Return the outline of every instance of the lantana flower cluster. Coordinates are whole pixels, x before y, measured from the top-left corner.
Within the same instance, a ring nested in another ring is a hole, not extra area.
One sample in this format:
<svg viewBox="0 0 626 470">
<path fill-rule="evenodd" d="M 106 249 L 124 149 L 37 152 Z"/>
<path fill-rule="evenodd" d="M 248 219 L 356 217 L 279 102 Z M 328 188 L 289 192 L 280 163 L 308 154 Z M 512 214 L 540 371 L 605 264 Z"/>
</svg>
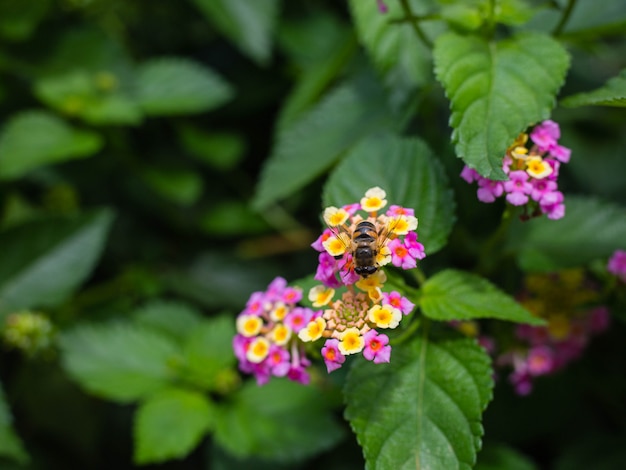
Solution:
<svg viewBox="0 0 626 470">
<path fill-rule="evenodd" d="M 341 368 L 348 355 L 361 353 L 368 360 L 378 363 L 389 362 L 391 351 L 388 336 L 378 331 L 397 328 L 403 316 L 413 311 L 414 305 L 397 291 L 383 292 L 386 275 L 380 267 L 390 264 L 403 269 L 416 268 L 417 260 L 425 257 L 424 246 L 417 241 L 417 220 L 412 209 L 393 205 L 383 214 L 378 214 L 387 204 L 385 191 L 377 187 L 368 190 L 360 202 L 343 206 L 326 208 L 323 215 L 325 222 L 329 226 L 312 246 L 319 252 L 319 264 L 315 278 L 324 284 L 311 288 L 309 298 L 315 308 L 325 308 L 323 315 L 314 318 L 297 334 L 302 341 L 311 342 L 323 338 L 327 339 L 321 350 L 328 372 Z M 351 236 L 361 221 L 370 221 L 376 229 L 378 247 L 375 262 L 378 269 L 373 274 L 362 277 L 355 273 Z M 347 290 L 340 296 L 335 289 L 347 285 Z"/>
<path fill-rule="evenodd" d="M 310 361 L 305 355 L 303 345 L 296 336 L 312 319 L 320 316 L 322 312 L 318 312 L 296 305 L 302 298 L 302 289 L 288 286 L 285 279 L 278 277 L 271 282 L 266 291 L 253 293 L 249 299 L 244 310 L 239 314 L 236 321 L 237 333 L 233 341 L 233 346 L 241 371 L 254 375 L 259 385 L 267 383 L 271 376 L 282 377 L 305 384 L 309 384 L 310 376 L 306 369 L 310 365 Z"/>
<path fill-rule="evenodd" d="M 510 371 L 508 378 L 518 395 L 528 395 L 532 390 L 534 380 L 538 377 L 552 374 L 564 368 L 583 354 L 592 337 L 601 333 L 607 329 L 610 323 L 610 314 L 605 306 L 596 304 L 599 298 L 597 290 L 587 282 L 583 270 L 567 270 L 560 273 L 528 276 L 525 281 L 525 289 L 519 300 L 532 314 L 546 320 L 546 326 L 516 325 L 510 337 L 479 335 L 479 341 L 494 358 L 494 362 L 497 368 Z M 473 329 L 464 324 L 460 329 L 466 333 Z M 473 325 L 474 333 L 478 333 L 477 325 Z M 507 345 L 500 349 L 499 344 Z"/>
<path fill-rule="evenodd" d="M 626 283 L 626 251 L 622 250 L 616 250 L 610 258 L 607 265 L 607 271 L 614 275 L 624 283 Z"/>
<path fill-rule="evenodd" d="M 515 206 L 525 206 L 526 218 L 543 214 L 554 220 L 562 218 L 565 213 L 564 196 L 559 190 L 557 181 L 561 164 L 570 162 L 571 150 L 558 144 L 560 133 L 559 125 L 555 121 L 547 120 L 537 125 L 529 133 L 522 133 L 508 149 L 503 160 L 503 170 L 508 176 L 508 181 L 496 181 L 484 177 L 466 165 L 461 172 L 461 177 L 469 183 L 478 182 L 477 198 L 482 202 L 491 203 L 501 196 L 505 196 L 507 202 Z"/>
<path fill-rule="evenodd" d="M 378 214 L 387 205 L 386 192 L 377 186 L 366 191 L 365 196 L 357 203 L 345 205 L 340 208 L 332 206 L 326 208 L 323 213 L 324 222 L 329 226 L 311 246 L 320 253 L 315 279 L 332 288 L 353 284 L 361 278 L 354 270 L 354 262 L 351 249 L 352 241 L 351 237 L 360 222 L 366 220 L 373 223 L 382 245 L 376 256 L 376 263 L 379 268 L 390 263 L 405 270 L 415 268 L 418 260 L 425 258 L 424 246 L 418 242 L 417 226 L 418 222 L 413 209 L 392 204 L 384 214 Z"/>
</svg>

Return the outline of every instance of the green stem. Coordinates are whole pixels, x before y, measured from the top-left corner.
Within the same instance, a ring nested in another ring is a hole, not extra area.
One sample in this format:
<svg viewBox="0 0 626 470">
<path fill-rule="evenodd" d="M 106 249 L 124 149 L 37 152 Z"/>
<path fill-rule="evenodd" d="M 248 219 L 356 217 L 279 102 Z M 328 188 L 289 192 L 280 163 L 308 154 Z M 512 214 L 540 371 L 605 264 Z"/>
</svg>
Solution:
<svg viewBox="0 0 626 470">
<path fill-rule="evenodd" d="M 495 31 L 496 19 L 495 15 L 496 5 L 497 0 L 489 0 L 489 6 L 487 24 L 487 29 L 489 36 L 492 36 L 494 31 Z"/>
<path fill-rule="evenodd" d="M 422 323 L 422 317 L 416 316 L 406 329 L 398 336 L 390 340 L 390 344 L 393 346 L 396 346 L 405 342 L 412 337 Z"/>
<path fill-rule="evenodd" d="M 489 273 L 497 262 L 502 251 L 499 246 L 503 241 L 508 233 L 511 224 L 514 218 L 515 212 L 515 208 L 508 205 L 502 216 L 500 224 L 487 241 L 483 245 L 480 251 L 478 264 L 476 271 L 480 274 L 485 275 Z"/>
<path fill-rule="evenodd" d="M 433 44 L 426 36 L 424 32 L 421 28 L 419 24 L 418 16 L 415 15 L 412 10 L 408 0 L 400 0 L 401 5 L 404 13 L 407 20 L 411 25 L 413 29 L 418 37 L 424 44 L 427 48 L 432 48 Z"/>
<path fill-rule="evenodd" d="M 553 36 L 557 36 L 561 34 L 570 17 L 576 3 L 576 0 L 569 0 L 559 22 L 553 32 Z"/>
</svg>

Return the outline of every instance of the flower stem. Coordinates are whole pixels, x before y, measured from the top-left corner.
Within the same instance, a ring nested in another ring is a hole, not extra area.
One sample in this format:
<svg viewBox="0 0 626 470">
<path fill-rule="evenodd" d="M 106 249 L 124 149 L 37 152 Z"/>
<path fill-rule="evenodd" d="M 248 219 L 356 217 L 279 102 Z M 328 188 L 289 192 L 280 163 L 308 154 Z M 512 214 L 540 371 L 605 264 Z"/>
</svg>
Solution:
<svg viewBox="0 0 626 470">
<path fill-rule="evenodd" d="M 412 10 L 410 5 L 409 0 L 400 0 L 401 5 L 404 13 L 407 20 L 411 25 L 413 29 L 418 37 L 424 44 L 427 48 L 432 48 L 433 44 L 426 36 L 419 24 L 419 17 L 414 14 Z"/>
<path fill-rule="evenodd" d="M 559 22 L 553 32 L 553 36 L 557 36 L 561 34 L 570 17 L 576 3 L 576 0 L 569 0 L 567 4 Z"/>
<path fill-rule="evenodd" d="M 507 205 L 507 207 L 503 213 L 500 224 L 487 241 L 483 245 L 480 251 L 480 255 L 476 271 L 480 274 L 485 275 L 491 272 L 499 260 L 502 251 L 500 245 L 505 238 L 508 232 L 516 211 L 514 207 Z"/>
</svg>

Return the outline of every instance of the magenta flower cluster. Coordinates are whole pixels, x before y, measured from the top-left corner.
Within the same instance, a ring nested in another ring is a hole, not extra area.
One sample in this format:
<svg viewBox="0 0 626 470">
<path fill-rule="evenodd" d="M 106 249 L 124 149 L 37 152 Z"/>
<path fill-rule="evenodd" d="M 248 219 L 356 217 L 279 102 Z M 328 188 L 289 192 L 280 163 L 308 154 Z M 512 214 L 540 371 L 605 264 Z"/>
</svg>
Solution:
<svg viewBox="0 0 626 470">
<path fill-rule="evenodd" d="M 503 160 L 503 169 L 508 177 L 508 181 L 495 181 L 484 177 L 474 170 L 466 165 L 461 172 L 461 177 L 469 183 L 478 182 L 477 198 L 482 202 L 491 203 L 503 195 L 508 203 L 515 206 L 527 206 L 532 210 L 528 212 L 533 216 L 544 214 L 551 219 L 561 219 L 565 213 L 565 209 L 563 193 L 559 191 L 557 181 L 561 164 L 569 162 L 571 153 L 570 149 L 559 145 L 560 131 L 558 124 L 550 120 L 546 120 L 533 128 L 529 134 L 524 133 L 520 135 L 506 153 Z"/>
<path fill-rule="evenodd" d="M 598 306 L 588 311 L 585 315 L 571 320 L 565 335 L 554 335 L 547 326 L 538 327 L 527 325 L 518 325 L 515 331 L 515 336 L 519 343 L 519 347 L 501 354 L 494 360 L 497 367 L 513 367 L 508 379 L 518 395 L 528 395 L 533 389 L 533 380 L 537 377 L 552 374 L 560 370 L 581 356 L 588 344 L 591 337 L 603 332 L 608 328 L 610 321 L 610 315 L 607 308 L 603 306 Z M 489 349 L 494 347 L 491 339 L 483 338 L 481 342 Z"/>
<path fill-rule="evenodd" d="M 626 251 L 622 250 L 617 250 L 611 257 L 608 262 L 607 271 L 618 277 L 622 282 L 626 283 Z"/>
<path fill-rule="evenodd" d="M 303 344 L 297 340 L 297 333 L 317 316 L 321 315 L 322 311 L 315 311 L 295 305 L 303 298 L 301 289 L 288 286 L 285 279 L 278 277 L 271 282 L 266 291 L 253 293 L 249 299 L 244 310 L 237 316 L 237 333 L 233 341 L 234 352 L 239 362 L 239 367 L 242 372 L 254 375 L 259 385 L 266 384 L 271 376 L 282 377 L 305 384 L 309 384 L 310 376 L 306 369 L 311 363 L 305 355 Z"/>
</svg>

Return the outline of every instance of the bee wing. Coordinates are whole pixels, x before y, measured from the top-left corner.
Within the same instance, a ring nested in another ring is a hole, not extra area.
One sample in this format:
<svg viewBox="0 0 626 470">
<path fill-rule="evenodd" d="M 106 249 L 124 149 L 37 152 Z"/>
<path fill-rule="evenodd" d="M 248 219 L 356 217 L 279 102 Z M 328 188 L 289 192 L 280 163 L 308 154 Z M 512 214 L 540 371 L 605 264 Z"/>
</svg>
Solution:
<svg viewBox="0 0 626 470">
<path fill-rule="evenodd" d="M 379 250 L 386 246 L 387 242 L 391 239 L 396 237 L 393 231 L 401 220 L 401 216 L 399 216 L 390 218 L 380 230 L 378 234 L 378 244 Z"/>
</svg>

